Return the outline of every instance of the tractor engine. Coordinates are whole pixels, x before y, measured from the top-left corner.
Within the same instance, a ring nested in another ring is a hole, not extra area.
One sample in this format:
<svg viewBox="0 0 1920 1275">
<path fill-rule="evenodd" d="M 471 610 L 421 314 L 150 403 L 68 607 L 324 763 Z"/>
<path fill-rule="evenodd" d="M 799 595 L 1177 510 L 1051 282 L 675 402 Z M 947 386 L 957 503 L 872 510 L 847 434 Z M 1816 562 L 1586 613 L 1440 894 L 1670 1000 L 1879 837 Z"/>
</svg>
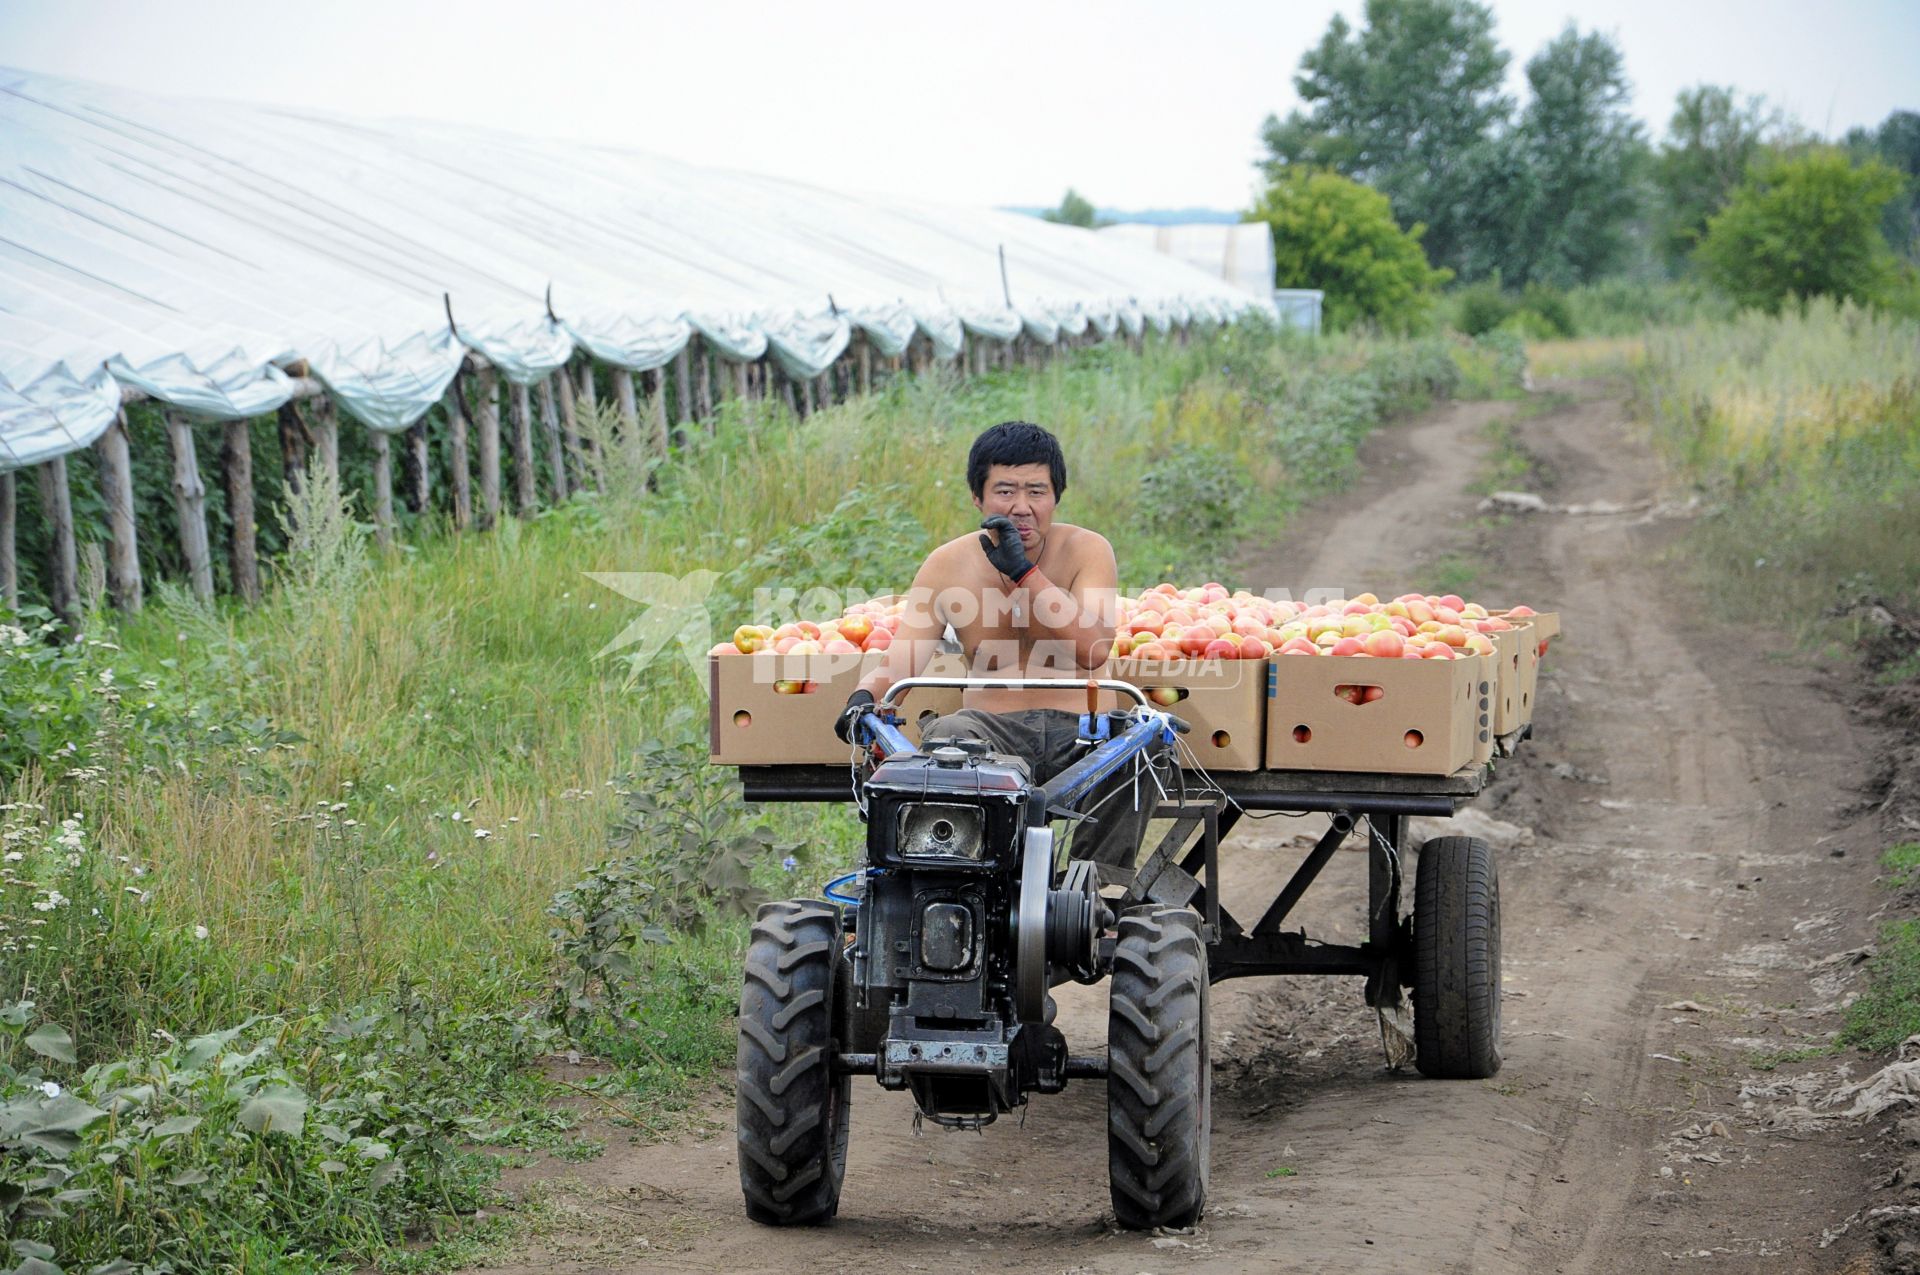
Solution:
<svg viewBox="0 0 1920 1275">
<path fill-rule="evenodd" d="M 963 739 L 934 747 L 926 754 L 898 755 L 880 764 L 867 780 L 867 874 L 854 925 L 850 1046 L 872 1054 L 880 1085 L 912 1092 L 921 1116 L 950 1127 L 979 1127 L 1024 1103 L 1029 1092 L 1058 1092 L 1066 1084 L 1068 1055 L 1064 1037 L 1047 1020 L 1052 971 L 1091 980 L 1098 976 L 1097 944 L 1106 919 L 1090 864 L 1074 864 L 1057 889 L 1052 832 L 1028 807 L 1034 789 L 1025 760 L 988 752 L 984 743 Z"/>
</svg>

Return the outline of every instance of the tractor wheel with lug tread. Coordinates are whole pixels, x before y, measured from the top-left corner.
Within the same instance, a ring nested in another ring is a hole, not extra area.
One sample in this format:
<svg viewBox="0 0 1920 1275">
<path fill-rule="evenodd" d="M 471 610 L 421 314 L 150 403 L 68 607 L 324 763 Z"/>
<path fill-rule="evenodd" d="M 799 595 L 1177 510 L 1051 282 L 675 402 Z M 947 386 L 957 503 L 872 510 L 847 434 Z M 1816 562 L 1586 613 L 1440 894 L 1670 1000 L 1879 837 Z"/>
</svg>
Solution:
<svg viewBox="0 0 1920 1275">
<path fill-rule="evenodd" d="M 1190 909 L 1149 905 L 1128 910 L 1120 920 L 1110 991 L 1107 1080 L 1110 1190 L 1117 1221 L 1128 1229 L 1192 1226 L 1204 1210 L 1209 1173 L 1211 1085 L 1208 1033 L 1208 968 L 1198 915 Z"/>
<path fill-rule="evenodd" d="M 816 1225 L 829 1221 L 837 1212 L 849 1139 L 850 1077 L 835 1074 L 831 1058 L 846 1033 L 846 1007 L 842 926 L 837 908 L 813 900 L 767 903 L 758 912 L 746 958 L 738 1024 L 737 1085 L 737 1154 L 746 1211 L 753 1220 L 770 1225 Z"/>
<path fill-rule="evenodd" d="M 1490 846 L 1477 838 L 1457 837 L 1430 838 L 1418 852 L 1414 909 L 1414 1025 L 1417 1070 L 1431 1078 L 1485 1079 L 1500 1069 L 1501 983 L 1500 912 L 1497 874 Z"/>
</svg>

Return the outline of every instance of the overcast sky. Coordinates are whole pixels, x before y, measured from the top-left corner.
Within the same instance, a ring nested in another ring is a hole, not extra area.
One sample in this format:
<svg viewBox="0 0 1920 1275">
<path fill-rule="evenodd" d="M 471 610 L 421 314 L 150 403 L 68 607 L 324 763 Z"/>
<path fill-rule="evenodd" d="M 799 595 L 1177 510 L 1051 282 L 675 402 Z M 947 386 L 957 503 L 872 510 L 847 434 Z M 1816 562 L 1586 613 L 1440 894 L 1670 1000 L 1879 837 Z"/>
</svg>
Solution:
<svg viewBox="0 0 1920 1275">
<path fill-rule="evenodd" d="M 358 114 L 438 117 L 547 136 L 617 143 L 694 161 L 779 174 L 831 186 L 982 204 L 1054 204 L 1070 183 L 1103 207 L 1246 206 L 1261 119 L 1297 105 L 1291 77 L 1336 10 L 1357 17 L 1360 0 L 1242 0 L 1186 3 L 967 0 L 956 4 L 747 2 L 707 4 L 386 0 L 314 0 L 298 6 L 264 0 L 0 0 L 0 64 L 162 93 L 245 99 Z M 1639 114 L 1659 136 L 1680 87 L 1711 81 L 1762 94 L 1829 136 L 1920 104 L 1920 0 L 1592 0 L 1495 0 L 1500 42 L 1512 55 L 1513 92 L 1524 99 L 1523 63 L 1569 21 L 1614 34 L 1623 48 Z"/>
</svg>

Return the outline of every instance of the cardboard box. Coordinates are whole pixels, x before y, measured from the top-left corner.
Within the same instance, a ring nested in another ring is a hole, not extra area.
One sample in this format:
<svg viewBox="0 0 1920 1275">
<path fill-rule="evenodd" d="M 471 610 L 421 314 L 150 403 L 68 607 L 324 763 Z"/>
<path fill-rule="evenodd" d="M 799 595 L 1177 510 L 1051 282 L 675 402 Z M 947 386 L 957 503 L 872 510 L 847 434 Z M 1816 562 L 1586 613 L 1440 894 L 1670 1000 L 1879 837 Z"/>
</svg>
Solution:
<svg viewBox="0 0 1920 1275">
<path fill-rule="evenodd" d="M 1484 747 L 1490 755 L 1491 730 L 1482 742 L 1480 719 L 1491 711 L 1490 696 L 1496 672 L 1485 655 L 1446 661 L 1287 656 L 1271 659 L 1265 740 L 1265 769 L 1448 775 L 1470 764 Z M 1336 689 L 1352 685 L 1380 687 L 1382 694 L 1371 702 L 1353 704 Z"/>
<path fill-rule="evenodd" d="M 1097 676 L 1128 682 L 1149 693 L 1151 703 L 1188 722 L 1192 732 L 1182 737 L 1206 769 L 1222 771 L 1255 771 L 1262 763 L 1267 674 L 1264 660 L 1230 660 L 1142 661 L 1130 659 L 1109 660 Z"/>
<path fill-rule="evenodd" d="M 1522 620 L 1514 629 L 1487 634 L 1495 646 L 1494 660 L 1497 666 L 1495 680 L 1493 730 L 1494 736 L 1505 736 L 1523 727 L 1527 719 L 1523 712 L 1523 692 L 1537 658 L 1530 625 Z M 1531 697 L 1526 696 L 1524 702 L 1530 709 Z"/>
<path fill-rule="evenodd" d="M 1505 715 L 1496 715 L 1496 735 L 1508 735 L 1530 723 L 1533 716 L 1540 663 L 1544 657 L 1550 640 L 1562 633 L 1559 613 L 1538 613 L 1516 621 L 1516 632 L 1522 635 L 1515 667 L 1518 683 L 1512 713 Z"/>
<path fill-rule="evenodd" d="M 883 661 L 882 652 L 853 655 L 725 655 L 709 659 L 711 762 L 729 765 L 808 764 L 846 765 L 851 750 L 833 734 L 834 724 L 859 680 Z M 957 688 L 922 688 L 910 691 L 898 705 L 906 736 L 918 743 L 922 722 L 960 709 L 963 692 Z M 936 656 L 926 671 L 926 676 L 965 676 L 965 662 L 956 656 Z"/>
</svg>

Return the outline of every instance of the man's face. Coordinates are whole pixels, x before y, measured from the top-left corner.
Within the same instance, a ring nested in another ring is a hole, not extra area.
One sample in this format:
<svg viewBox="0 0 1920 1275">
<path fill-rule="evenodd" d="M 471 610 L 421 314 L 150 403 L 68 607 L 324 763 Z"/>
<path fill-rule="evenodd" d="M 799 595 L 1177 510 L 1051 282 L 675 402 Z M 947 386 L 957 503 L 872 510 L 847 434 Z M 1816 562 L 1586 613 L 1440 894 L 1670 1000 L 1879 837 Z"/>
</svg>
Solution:
<svg viewBox="0 0 1920 1275">
<path fill-rule="evenodd" d="M 982 495 L 973 500 L 984 516 L 1003 514 L 1011 518 L 1020 533 L 1024 548 L 1031 554 L 1038 552 L 1050 528 L 1056 504 L 1049 465 L 1044 462 L 1020 465 L 991 465 L 987 473 Z"/>
</svg>

